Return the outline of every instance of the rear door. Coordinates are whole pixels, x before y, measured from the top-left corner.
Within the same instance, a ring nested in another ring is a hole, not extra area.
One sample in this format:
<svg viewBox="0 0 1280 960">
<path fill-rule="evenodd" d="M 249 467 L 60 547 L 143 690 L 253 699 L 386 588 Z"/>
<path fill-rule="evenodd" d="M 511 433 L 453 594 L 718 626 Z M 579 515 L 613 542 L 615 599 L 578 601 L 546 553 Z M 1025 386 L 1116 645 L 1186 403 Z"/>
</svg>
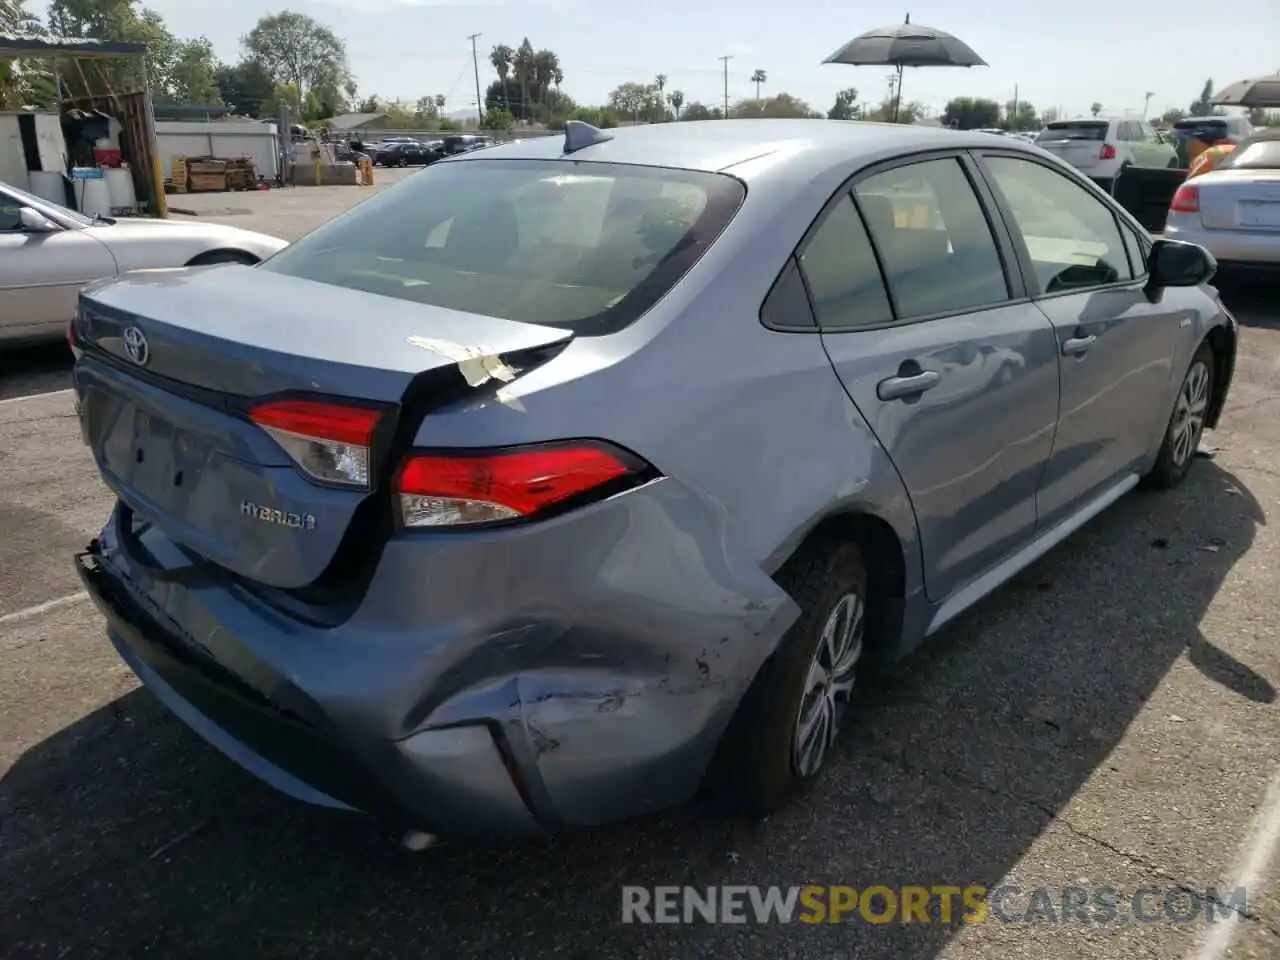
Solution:
<svg viewBox="0 0 1280 960">
<path fill-rule="evenodd" d="M 1087 120 L 1056 121 L 1049 123 L 1037 138 L 1037 145 L 1077 168 L 1087 172 L 1098 166 L 1109 126 L 1108 120 Z"/>
<path fill-rule="evenodd" d="M 1174 355 L 1181 328 L 1176 298 L 1166 297 L 1163 305 L 1150 303 L 1144 292 L 1146 264 L 1130 262 L 1141 242 L 1135 234 L 1127 243 L 1121 231 L 1131 229 L 1104 200 L 1070 176 L 1033 157 L 982 151 L 981 163 L 1015 239 L 1032 299 L 1053 324 L 1060 369 L 1061 411 L 1053 452 L 1037 502 L 1041 526 L 1052 526 L 1140 467 L 1169 414 L 1165 406 Z"/>
<path fill-rule="evenodd" d="M 850 190 L 830 202 L 802 246 L 799 261 L 828 353 L 842 384 L 894 462 L 912 499 L 921 539 L 927 594 L 939 601 L 987 569 L 1035 532 L 1035 495 L 1051 446 L 1057 413 L 1058 375 L 1053 329 L 1043 314 L 1022 299 L 1021 281 L 1006 237 L 989 223 L 967 159 L 951 153 L 877 168 L 855 178 Z"/>
</svg>

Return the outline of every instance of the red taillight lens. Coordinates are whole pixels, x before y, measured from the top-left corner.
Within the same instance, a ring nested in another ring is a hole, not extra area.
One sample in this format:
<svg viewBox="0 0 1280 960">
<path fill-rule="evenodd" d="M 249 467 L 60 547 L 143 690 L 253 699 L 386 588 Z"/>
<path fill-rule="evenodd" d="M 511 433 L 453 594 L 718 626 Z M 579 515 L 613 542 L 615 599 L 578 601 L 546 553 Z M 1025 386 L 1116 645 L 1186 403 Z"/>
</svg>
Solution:
<svg viewBox="0 0 1280 960">
<path fill-rule="evenodd" d="M 621 478 L 640 474 L 647 468 L 634 458 L 608 445 L 587 440 L 505 451 L 417 454 L 406 461 L 395 483 L 404 525 L 413 528 L 448 527 L 518 519 L 598 489 Z"/>
<path fill-rule="evenodd" d="M 382 418 L 382 411 L 349 405 L 305 400 L 282 400 L 263 403 L 251 410 L 250 419 L 271 436 L 306 475 L 319 481 L 364 489 L 371 489 L 371 449 L 374 433 Z"/>
<path fill-rule="evenodd" d="M 1104 144 L 1101 149 L 1099 157 L 1100 160 L 1110 160 L 1115 159 L 1117 155 L 1116 148 L 1111 144 Z"/>
<path fill-rule="evenodd" d="M 1174 212 L 1195 213 L 1200 212 L 1199 199 L 1199 191 L 1196 185 L 1184 183 L 1177 189 L 1171 203 L 1170 210 Z"/>
</svg>

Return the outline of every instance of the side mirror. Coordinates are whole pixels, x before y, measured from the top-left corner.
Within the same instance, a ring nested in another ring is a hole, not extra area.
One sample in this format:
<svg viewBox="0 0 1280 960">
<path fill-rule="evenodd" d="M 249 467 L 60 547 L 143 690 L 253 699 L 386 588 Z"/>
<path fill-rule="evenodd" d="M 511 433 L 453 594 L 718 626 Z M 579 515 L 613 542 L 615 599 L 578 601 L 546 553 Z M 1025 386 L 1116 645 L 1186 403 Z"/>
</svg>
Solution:
<svg viewBox="0 0 1280 960">
<path fill-rule="evenodd" d="M 1197 244 L 1163 238 L 1155 240 L 1148 262 L 1149 276 L 1147 291 L 1152 302 L 1158 302 L 1162 290 L 1171 287 L 1192 287 L 1208 282 L 1216 274 L 1217 262 L 1210 252 Z"/>
<path fill-rule="evenodd" d="M 25 231 L 35 233 L 47 233 L 56 232 L 60 229 L 57 225 L 33 208 L 27 207 L 22 207 L 19 214 L 20 224 Z"/>
</svg>

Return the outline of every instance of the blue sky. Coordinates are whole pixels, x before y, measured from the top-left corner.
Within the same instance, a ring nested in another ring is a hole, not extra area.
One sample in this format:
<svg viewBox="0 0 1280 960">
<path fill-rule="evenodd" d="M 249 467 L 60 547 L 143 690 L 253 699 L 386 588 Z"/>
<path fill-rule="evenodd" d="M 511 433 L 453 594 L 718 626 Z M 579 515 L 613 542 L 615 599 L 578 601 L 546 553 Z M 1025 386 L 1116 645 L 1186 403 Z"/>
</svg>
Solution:
<svg viewBox="0 0 1280 960">
<path fill-rule="evenodd" d="M 1243 77 L 1280 70 L 1280 1 L 1237 0 L 1217 6 L 1183 0 L 1079 0 L 1039 3 L 1023 0 L 934 0 L 893 8 L 827 0 L 628 0 L 478 0 L 444 3 L 414 0 L 294 0 L 288 6 L 324 22 L 345 40 L 361 93 L 411 100 L 426 94 L 446 93 L 450 112 L 475 104 L 468 34 L 479 32 L 481 85 L 494 78 L 486 56 L 495 43 L 517 46 L 523 38 L 558 53 L 566 77 L 564 90 L 580 102 L 603 103 L 611 89 L 625 81 L 647 82 L 660 72 L 690 100 L 719 104 L 724 92 L 719 57 L 730 53 L 729 92 L 732 100 L 754 94 L 748 78 L 756 67 L 768 72 L 764 93 L 786 91 L 825 111 L 839 88 L 857 86 L 860 100 L 876 102 L 886 94 L 888 70 L 820 65 L 842 43 L 866 29 L 898 21 L 909 9 L 913 21 L 950 31 L 967 42 L 992 66 L 972 69 L 908 71 L 903 94 L 938 109 L 953 95 L 974 95 L 1007 101 L 1017 83 L 1021 97 L 1041 107 L 1059 106 L 1069 115 L 1085 112 L 1096 99 L 1112 114 L 1141 110 L 1144 92 L 1153 91 L 1152 114 L 1171 106 L 1187 107 L 1209 76 L 1219 88 Z M 261 15 L 283 7 L 267 0 L 227 0 L 219 5 L 189 0 L 155 0 L 147 4 L 162 14 L 176 35 L 206 35 L 224 59 L 236 59 L 239 39 Z"/>
</svg>

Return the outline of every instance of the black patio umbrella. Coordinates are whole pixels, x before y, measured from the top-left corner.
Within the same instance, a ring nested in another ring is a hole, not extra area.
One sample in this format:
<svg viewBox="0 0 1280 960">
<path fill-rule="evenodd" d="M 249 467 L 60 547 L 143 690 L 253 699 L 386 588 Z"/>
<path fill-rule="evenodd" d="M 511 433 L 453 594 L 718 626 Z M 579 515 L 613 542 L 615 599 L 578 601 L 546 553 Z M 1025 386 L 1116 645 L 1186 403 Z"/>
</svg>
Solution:
<svg viewBox="0 0 1280 960">
<path fill-rule="evenodd" d="M 898 120 L 903 70 L 907 67 L 968 67 L 989 65 L 966 44 L 947 32 L 931 27 L 911 23 L 909 13 L 903 23 L 867 31 L 845 44 L 822 62 L 858 66 L 889 66 L 897 69 L 897 84 L 895 88 L 894 121 Z"/>
<path fill-rule="evenodd" d="M 1267 108 L 1280 107 L 1280 73 L 1267 76 L 1243 80 L 1229 86 L 1217 94 L 1212 100 L 1213 105 L 1236 106 L 1251 108 Z"/>
</svg>

